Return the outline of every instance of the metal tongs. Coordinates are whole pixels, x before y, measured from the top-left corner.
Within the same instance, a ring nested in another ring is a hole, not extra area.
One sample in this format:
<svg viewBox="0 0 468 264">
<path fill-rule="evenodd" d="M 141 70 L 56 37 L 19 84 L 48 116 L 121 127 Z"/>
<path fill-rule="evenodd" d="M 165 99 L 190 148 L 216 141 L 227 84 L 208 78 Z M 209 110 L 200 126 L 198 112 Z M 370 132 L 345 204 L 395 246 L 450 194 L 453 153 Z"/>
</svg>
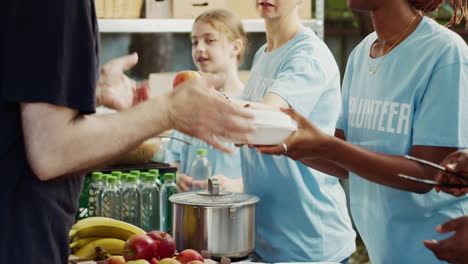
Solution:
<svg viewBox="0 0 468 264">
<path fill-rule="evenodd" d="M 396 174 L 400 177 L 411 180 L 427 184 L 444 187 L 451 188 L 468 188 L 468 184 L 456 184 L 444 183 L 432 180 L 418 178 L 402 174 Z M 468 181 L 468 177 L 460 174 L 449 171 L 444 167 L 434 163 L 408 155 L 404 155 L 405 158 L 419 163 L 434 168 L 461 179 Z"/>
</svg>

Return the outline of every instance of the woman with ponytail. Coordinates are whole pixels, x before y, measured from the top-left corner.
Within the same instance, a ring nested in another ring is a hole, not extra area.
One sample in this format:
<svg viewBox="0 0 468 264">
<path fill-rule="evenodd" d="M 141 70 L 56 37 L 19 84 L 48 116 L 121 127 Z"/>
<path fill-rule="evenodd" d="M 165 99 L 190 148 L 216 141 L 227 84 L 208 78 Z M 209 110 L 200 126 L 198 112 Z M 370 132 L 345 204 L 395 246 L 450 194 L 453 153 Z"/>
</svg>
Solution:
<svg viewBox="0 0 468 264">
<path fill-rule="evenodd" d="M 353 10 L 370 11 L 375 30 L 355 48 L 349 58 L 342 89 L 342 111 L 336 127 L 335 136 L 329 136 L 291 108 L 283 110 L 298 121 L 299 129 L 281 145 L 257 148 L 262 153 L 288 156 L 325 173 L 350 180 L 350 207 L 355 224 L 363 239 L 373 264 L 442 263 L 421 242 L 430 238 L 442 240 L 450 235 L 435 232 L 435 227 L 449 220 L 468 214 L 468 196 L 457 198 L 444 193 L 436 193 L 430 185 L 411 181 L 397 176 L 403 174 L 421 178 L 435 178 L 437 171 L 408 159 L 402 155 L 409 155 L 439 163 L 450 153 L 468 146 L 468 47 L 460 36 L 423 14 L 435 10 L 442 4 L 443 0 L 348 0 L 348 4 Z M 454 16 L 447 26 L 452 26 L 467 18 L 467 0 L 449 0 L 454 9 Z"/>
</svg>

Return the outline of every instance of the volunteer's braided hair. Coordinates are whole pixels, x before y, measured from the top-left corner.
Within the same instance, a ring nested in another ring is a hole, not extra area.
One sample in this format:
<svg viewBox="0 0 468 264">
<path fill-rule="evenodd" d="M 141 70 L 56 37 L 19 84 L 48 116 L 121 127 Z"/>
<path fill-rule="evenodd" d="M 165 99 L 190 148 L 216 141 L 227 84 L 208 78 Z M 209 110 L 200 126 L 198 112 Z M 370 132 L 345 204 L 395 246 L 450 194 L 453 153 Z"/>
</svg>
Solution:
<svg viewBox="0 0 468 264">
<path fill-rule="evenodd" d="M 465 25 L 468 30 L 468 0 L 446 0 L 451 4 L 453 8 L 453 15 L 451 19 L 447 25 L 447 27 L 451 28 L 457 24 L 459 24 L 464 17 L 465 19 Z M 429 13 L 437 10 L 445 0 L 409 0 L 410 4 L 412 4 L 414 8 L 421 11 L 425 13 Z"/>
</svg>

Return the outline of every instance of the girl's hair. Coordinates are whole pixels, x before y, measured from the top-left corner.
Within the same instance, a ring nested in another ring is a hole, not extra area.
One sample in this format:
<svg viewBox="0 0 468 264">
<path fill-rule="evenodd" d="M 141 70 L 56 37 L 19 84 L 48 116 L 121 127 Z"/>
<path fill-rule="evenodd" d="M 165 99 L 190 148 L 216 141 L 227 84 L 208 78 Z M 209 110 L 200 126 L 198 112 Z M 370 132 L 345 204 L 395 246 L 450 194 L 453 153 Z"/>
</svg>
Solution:
<svg viewBox="0 0 468 264">
<path fill-rule="evenodd" d="M 465 19 L 466 27 L 468 30 L 468 0 L 447 0 L 452 5 L 453 9 L 453 15 L 450 21 L 447 26 L 450 28 L 457 24 L 459 24 L 464 17 Z M 421 11 L 425 13 L 429 13 L 437 10 L 445 0 L 409 0 L 410 4 L 416 9 Z"/>
<path fill-rule="evenodd" d="M 239 39 L 241 42 L 241 50 L 238 56 L 238 64 L 240 64 L 244 56 L 246 50 L 247 44 L 247 35 L 245 31 L 240 18 L 234 13 L 229 10 L 225 9 L 213 9 L 207 11 L 203 13 L 195 19 L 195 23 L 198 22 L 208 23 L 214 28 L 225 35 L 229 41 L 235 41 Z"/>
</svg>

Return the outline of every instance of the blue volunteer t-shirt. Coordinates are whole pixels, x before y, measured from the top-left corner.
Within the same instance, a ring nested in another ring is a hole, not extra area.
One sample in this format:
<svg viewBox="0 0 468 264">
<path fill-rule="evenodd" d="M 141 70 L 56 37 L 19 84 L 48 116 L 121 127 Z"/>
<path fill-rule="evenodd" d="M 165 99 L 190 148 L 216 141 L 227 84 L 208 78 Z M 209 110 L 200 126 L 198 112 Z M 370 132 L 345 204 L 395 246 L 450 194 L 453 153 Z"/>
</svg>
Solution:
<svg viewBox="0 0 468 264">
<path fill-rule="evenodd" d="M 355 233 L 352 228 L 346 205 L 346 198 L 338 179 L 312 169 L 289 158 L 259 154 L 253 149 L 243 146 L 241 150 L 242 166 L 245 192 L 256 195 L 261 199 L 256 208 L 256 252 L 268 262 L 284 262 L 343 261 L 355 251 Z M 333 134 L 340 107 L 340 94 L 339 71 L 333 56 L 324 43 L 310 29 L 306 28 L 296 34 L 291 40 L 281 47 L 271 52 L 265 52 L 266 45 L 262 46 L 255 56 L 251 74 L 242 96 L 244 100 L 260 102 L 267 93 L 273 93 L 281 97 L 302 114 L 327 133 Z"/>
<path fill-rule="evenodd" d="M 236 152 L 233 154 L 228 154 L 220 151 L 213 148 L 203 141 L 189 136 L 174 130 L 171 136 L 175 138 L 183 140 L 192 144 L 190 145 L 180 141 L 172 139 L 167 148 L 166 162 L 180 162 L 179 172 L 189 175 L 189 173 L 192 162 L 197 158 L 197 150 L 200 148 L 204 148 L 208 150 L 207 157 L 210 163 L 211 169 L 211 176 L 223 174 L 222 175 L 232 179 L 240 178 L 242 173 L 241 169 L 240 150 L 231 143 L 224 143 L 229 146 Z"/>
<path fill-rule="evenodd" d="M 405 40 L 385 56 L 372 60 L 369 55 L 372 44 L 377 38 L 376 34 L 372 33 L 356 47 L 349 59 L 343 86 L 343 111 L 336 128 L 344 130 L 348 142 L 376 152 L 394 155 L 402 155 L 410 153 L 412 146 L 419 145 L 463 148 L 468 146 L 468 49 L 465 42 L 456 34 L 440 25 L 428 17 L 424 17 L 414 32 Z M 350 172 L 350 200 L 353 219 L 368 249 L 372 263 L 381 264 L 410 263 L 446 263 L 437 260 L 431 251 L 424 247 L 422 241 L 428 239 L 442 239 L 448 236 L 435 233 L 435 227 L 450 219 L 459 217 L 468 213 L 468 197 L 456 198 L 447 194 L 431 192 L 423 195 L 397 190 L 370 182 Z M 369 71 L 376 71 L 373 76 Z"/>
</svg>

